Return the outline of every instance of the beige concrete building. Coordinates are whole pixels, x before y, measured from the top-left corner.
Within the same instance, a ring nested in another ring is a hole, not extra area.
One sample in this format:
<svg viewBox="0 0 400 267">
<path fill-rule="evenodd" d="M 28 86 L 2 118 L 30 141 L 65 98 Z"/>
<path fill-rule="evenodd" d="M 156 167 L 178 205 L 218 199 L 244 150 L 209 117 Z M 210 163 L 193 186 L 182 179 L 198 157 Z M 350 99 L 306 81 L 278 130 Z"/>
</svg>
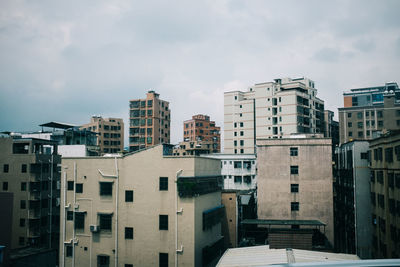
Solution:
<svg viewBox="0 0 400 267">
<path fill-rule="evenodd" d="M 288 227 L 296 232 L 321 224 L 313 221 L 320 222 L 325 225 L 325 235 L 329 243 L 322 239 L 320 245 L 327 247 L 334 245 L 333 211 L 332 164 L 331 139 L 323 138 L 322 134 L 314 137 L 310 135 L 301 135 L 280 139 L 257 139 L 258 183 L 258 208 L 257 213 L 260 220 L 279 220 L 279 227 Z M 312 221 L 308 227 L 304 221 Z M 268 221 L 269 226 L 274 224 Z"/>
<path fill-rule="evenodd" d="M 160 99 L 159 94 L 153 91 L 148 91 L 146 99 L 136 99 L 130 101 L 130 118 L 129 141 L 129 151 L 135 151 L 158 144 L 166 143 L 170 143 L 170 115 L 169 102 Z"/>
<path fill-rule="evenodd" d="M 164 144 L 137 152 L 118 157 L 62 158 L 63 171 L 62 198 L 64 207 L 61 216 L 60 266 L 206 266 L 217 259 L 223 246 L 220 222 L 222 215 L 219 161 L 197 157 L 172 157 L 172 146 Z"/>
<path fill-rule="evenodd" d="M 190 141 L 196 141 L 200 143 L 203 142 L 211 143 L 211 150 L 210 148 L 211 153 L 216 153 L 220 152 L 220 127 L 216 126 L 214 121 L 210 121 L 210 117 L 206 115 L 199 114 L 192 116 L 191 120 L 184 121 L 183 126 L 183 134 L 185 142 Z"/>
<path fill-rule="evenodd" d="M 371 179 L 371 195 L 373 235 L 372 234 L 373 258 L 400 258 L 400 245 L 399 241 L 400 235 L 400 131 L 393 131 L 383 135 L 379 138 L 370 141 L 371 163 L 370 161 Z"/>
<path fill-rule="evenodd" d="M 295 79 L 288 78 L 276 79 L 272 82 L 259 83 L 252 86 L 245 92 L 240 91 L 224 92 L 224 153 L 233 154 L 255 154 L 255 140 L 261 138 L 285 138 L 294 133 L 324 133 L 324 102 L 316 97 L 318 91 L 314 86 L 314 82 L 307 78 L 299 78 Z"/>
<path fill-rule="evenodd" d="M 47 247 L 58 248 L 59 239 L 60 177 L 57 167 L 61 160 L 59 155 L 57 155 L 57 143 L 53 141 L 30 138 L 13 138 L 9 136 L 2 136 L 0 139 L 0 192 L 7 192 L 12 194 L 12 229 L 1 228 L 1 231 L 11 231 L 11 249 L 16 249 L 28 246 L 39 247 Z"/>
<path fill-rule="evenodd" d="M 384 129 L 389 130 L 396 130 L 400 129 L 400 89 L 396 83 L 390 82 L 383 86 L 364 88 L 350 89 L 352 90 L 343 93 L 344 101 L 344 107 L 339 109 L 339 114 L 340 142 L 341 144 L 354 140 L 370 140 L 378 136 L 376 134 Z"/>
<path fill-rule="evenodd" d="M 122 119 L 118 118 L 103 118 L 100 116 L 92 116 L 90 123 L 82 125 L 80 129 L 94 132 L 98 134 L 97 140 L 97 144 L 99 147 L 101 155 L 109 153 L 115 153 L 122 152 L 124 148 L 124 124 Z"/>
<path fill-rule="evenodd" d="M 183 141 L 174 147 L 173 154 L 173 155 L 182 156 L 198 156 L 204 154 L 209 154 L 213 153 L 214 149 L 213 148 L 214 143 L 209 141 Z"/>
</svg>

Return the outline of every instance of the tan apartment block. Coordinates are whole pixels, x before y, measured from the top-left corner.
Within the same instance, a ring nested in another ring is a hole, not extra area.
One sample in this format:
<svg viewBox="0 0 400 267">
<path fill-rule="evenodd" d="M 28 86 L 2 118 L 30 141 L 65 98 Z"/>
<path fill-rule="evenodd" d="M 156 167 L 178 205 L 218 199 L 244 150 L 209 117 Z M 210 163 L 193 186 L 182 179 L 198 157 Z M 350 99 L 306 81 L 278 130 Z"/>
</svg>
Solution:
<svg viewBox="0 0 400 267">
<path fill-rule="evenodd" d="M 374 258 L 400 258 L 400 245 L 399 241 L 400 233 L 400 145 L 400 131 L 393 131 L 387 133 L 380 137 L 370 141 L 370 147 L 371 193 L 373 236 L 372 235 L 373 255 Z"/>
<path fill-rule="evenodd" d="M 136 99 L 130 101 L 130 117 L 129 140 L 129 151 L 135 151 L 159 144 L 166 143 L 170 143 L 170 115 L 169 102 L 160 99 L 159 94 L 153 91 L 148 91 L 146 99 Z"/>
<path fill-rule="evenodd" d="M 331 139 L 323 137 L 317 134 L 315 138 L 310 135 L 301 135 L 290 138 L 274 139 L 261 139 L 257 140 L 258 181 L 258 207 L 257 209 L 258 219 L 265 220 L 282 220 L 286 221 L 291 220 L 295 222 L 305 220 L 314 220 L 325 224 L 325 235 L 330 244 L 334 245 L 333 210 L 333 193 Z M 289 228 L 302 230 L 310 227 L 305 226 L 289 225 Z"/>
<path fill-rule="evenodd" d="M 29 138 L 0 137 L 0 192 L 7 192 L 12 194 L 12 229 L 1 229 L 1 231 L 11 231 L 11 249 L 16 249 L 28 246 L 37 247 L 48 247 L 57 248 L 59 241 L 59 224 L 58 220 L 59 216 L 60 192 L 60 176 L 57 167 L 61 160 L 59 155 L 57 155 L 57 142 L 48 140 Z"/>
<path fill-rule="evenodd" d="M 192 116 L 192 119 L 184 121 L 183 125 L 183 129 L 184 143 L 189 141 L 194 142 L 194 141 L 211 143 L 211 153 L 216 153 L 220 152 L 220 127 L 216 126 L 214 121 L 210 121 L 210 117 L 206 115 L 199 114 Z"/>
<path fill-rule="evenodd" d="M 285 138 L 294 133 L 324 133 L 324 101 L 317 97 L 317 90 L 313 81 L 305 77 L 293 79 L 289 78 L 276 79 L 272 82 L 259 83 L 249 87 L 247 91 L 233 91 L 224 93 L 224 153 L 233 154 L 255 154 L 255 139 L 264 138 Z"/>
<path fill-rule="evenodd" d="M 100 154 L 115 153 L 122 152 L 124 148 L 124 124 L 122 119 L 118 118 L 103 118 L 100 116 L 92 116 L 90 123 L 82 125 L 80 129 L 88 130 L 94 132 L 98 134 L 97 139 L 97 144 L 100 150 Z"/>
<path fill-rule="evenodd" d="M 165 144 L 117 157 L 62 158 L 63 172 L 62 196 L 64 209 L 61 216 L 60 266 L 206 266 L 218 257 L 223 245 L 220 222 L 223 211 L 221 204 L 220 171 L 219 161 L 196 157 L 172 157 L 172 146 Z"/>
</svg>

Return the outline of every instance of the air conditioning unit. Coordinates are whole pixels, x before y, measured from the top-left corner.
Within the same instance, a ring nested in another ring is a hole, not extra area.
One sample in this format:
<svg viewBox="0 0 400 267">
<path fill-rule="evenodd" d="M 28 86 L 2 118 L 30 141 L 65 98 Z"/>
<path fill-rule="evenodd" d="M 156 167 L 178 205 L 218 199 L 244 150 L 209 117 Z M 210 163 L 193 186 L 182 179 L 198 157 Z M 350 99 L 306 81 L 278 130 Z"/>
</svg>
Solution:
<svg viewBox="0 0 400 267">
<path fill-rule="evenodd" d="M 98 225 L 90 225 L 90 231 L 93 232 L 99 232 L 100 228 Z"/>
</svg>

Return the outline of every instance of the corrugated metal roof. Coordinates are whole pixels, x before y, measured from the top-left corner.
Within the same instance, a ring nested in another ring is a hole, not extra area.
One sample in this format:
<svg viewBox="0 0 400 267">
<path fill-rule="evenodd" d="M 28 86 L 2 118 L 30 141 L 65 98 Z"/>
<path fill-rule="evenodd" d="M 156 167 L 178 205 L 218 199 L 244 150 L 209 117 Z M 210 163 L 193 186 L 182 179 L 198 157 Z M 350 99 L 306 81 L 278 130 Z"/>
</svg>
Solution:
<svg viewBox="0 0 400 267">
<path fill-rule="evenodd" d="M 270 249 L 268 245 L 264 246 L 259 246 L 239 248 L 228 249 L 221 258 L 217 265 L 218 267 L 235 266 L 239 267 L 242 266 L 265 266 L 275 264 L 282 264 L 302 262 L 324 262 L 331 261 L 354 260 L 359 260 L 358 256 L 347 254 L 340 254 L 294 249 Z"/>
</svg>

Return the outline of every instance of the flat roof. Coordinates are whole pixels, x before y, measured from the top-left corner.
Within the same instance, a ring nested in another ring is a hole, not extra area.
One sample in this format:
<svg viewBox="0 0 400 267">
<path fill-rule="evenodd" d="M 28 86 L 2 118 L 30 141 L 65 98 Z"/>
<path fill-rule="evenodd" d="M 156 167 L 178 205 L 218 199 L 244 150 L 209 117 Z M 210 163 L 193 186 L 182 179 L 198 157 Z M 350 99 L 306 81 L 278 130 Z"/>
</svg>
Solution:
<svg viewBox="0 0 400 267">
<path fill-rule="evenodd" d="M 303 225 L 322 226 L 326 226 L 326 224 L 318 220 L 282 220 L 254 219 L 246 219 L 242 221 L 242 224 L 257 225 Z"/>
<path fill-rule="evenodd" d="M 45 127 L 55 128 L 62 129 L 67 129 L 72 128 L 78 126 L 76 125 L 69 124 L 58 122 L 47 122 L 49 123 L 45 123 L 38 126 Z"/>
</svg>

